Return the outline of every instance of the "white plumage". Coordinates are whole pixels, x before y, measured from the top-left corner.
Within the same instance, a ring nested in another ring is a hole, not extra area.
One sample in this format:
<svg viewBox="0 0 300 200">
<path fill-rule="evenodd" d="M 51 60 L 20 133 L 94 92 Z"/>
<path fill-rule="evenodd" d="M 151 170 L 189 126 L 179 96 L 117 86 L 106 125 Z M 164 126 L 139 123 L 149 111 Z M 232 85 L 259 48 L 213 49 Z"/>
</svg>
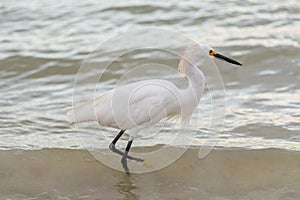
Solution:
<svg viewBox="0 0 300 200">
<path fill-rule="evenodd" d="M 94 99 L 71 108 L 67 114 L 71 123 L 78 123 L 88 121 L 96 121 L 101 125 L 115 128 L 123 130 L 127 130 L 127 132 L 132 138 L 141 130 L 156 123 L 165 118 L 181 117 L 182 122 L 188 121 L 193 111 L 198 104 L 203 93 L 204 85 L 205 81 L 203 73 L 196 67 L 202 59 L 209 59 L 209 53 L 210 47 L 206 45 L 193 45 L 186 50 L 178 66 L 178 70 L 185 75 L 189 82 L 188 88 L 183 89 L 179 89 L 171 82 L 165 80 L 155 79 L 141 81 L 123 85 L 105 93 Z"/>
<path fill-rule="evenodd" d="M 217 53 L 209 46 L 196 44 L 186 49 L 184 55 L 179 62 L 178 69 L 187 79 L 189 84 L 187 88 L 183 89 L 179 89 L 172 83 L 168 81 L 159 79 L 154 79 L 136 82 L 120 86 L 112 90 L 105 93 L 94 99 L 76 106 L 71 109 L 67 114 L 71 123 L 78 123 L 88 121 L 95 121 L 104 126 L 116 128 L 121 130 L 109 146 L 111 150 L 122 156 L 121 162 L 125 171 L 129 174 L 129 170 L 127 164 L 127 159 L 143 162 L 145 160 L 138 158 L 127 156 L 135 135 L 145 128 L 155 124 L 164 119 L 180 117 L 183 123 L 188 121 L 193 111 L 198 104 L 203 93 L 205 82 L 204 74 L 198 68 L 198 66 L 205 67 L 211 66 L 204 66 L 206 62 L 215 57 L 237 65 L 241 65 L 240 63 Z M 130 135 L 124 154 L 114 146 L 125 131 Z"/>
<path fill-rule="evenodd" d="M 187 121 L 201 98 L 194 98 L 196 97 L 191 87 L 183 90 L 178 90 L 174 84 L 168 81 L 162 80 L 150 80 L 137 82 L 121 86 L 105 93 L 94 99 L 76 106 L 71 109 L 67 114 L 71 123 L 76 123 L 88 121 L 96 121 L 101 125 L 115 128 L 123 130 L 127 130 L 129 134 L 133 137 L 141 130 L 158 122 L 164 118 L 168 118 L 181 117 L 182 121 Z M 199 96 L 203 93 L 197 95 Z"/>
</svg>

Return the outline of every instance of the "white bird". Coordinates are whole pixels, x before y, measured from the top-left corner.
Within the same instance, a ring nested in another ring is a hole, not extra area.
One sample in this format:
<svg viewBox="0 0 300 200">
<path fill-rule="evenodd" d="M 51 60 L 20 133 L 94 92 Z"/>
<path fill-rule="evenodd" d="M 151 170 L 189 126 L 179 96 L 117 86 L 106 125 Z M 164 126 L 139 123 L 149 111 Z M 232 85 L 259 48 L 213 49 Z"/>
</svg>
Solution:
<svg viewBox="0 0 300 200">
<path fill-rule="evenodd" d="M 206 67 L 210 66 L 204 66 L 204 62 L 209 59 L 218 58 L 236 65 L 241 65 L 240 63 L 218 53 L 208 45 L 194 44 L 185 50 L 184 54 L 179 63 L 178 68 L 179 72 L 183 74 L 187 79 L 189 83 L 188 87 L 184 89 L 179 89 L 171 82 L 160 79 L 154 79 L 136 82 L 120 86 L 103 94 L 96 98 L 71 108 L 67 114 L 71 123 L 77 123 L 89 121 L 95 121 L 104 126 L 111 127 L 121 130 L 111 143 L 109 147 L 112 151 L 122 156 L 121 162 L 125 171 L 129 174 L 129 170 L 127 164 L 127 159 L 143 162 L 143 159 L 135 158 L 128 155 L 131 146 L 134 138 L 140 131 L 161 121 L 159 120 L 180 117 L 183 122 L 188 121 L 195 108 L 198 104 L 203 93 L 205 82 L 205 78 L 201 70 L 197 66 Z M 129 140 L 124 153 L 114 147 L 125 131 L 130 135 Z"/>
</svg>

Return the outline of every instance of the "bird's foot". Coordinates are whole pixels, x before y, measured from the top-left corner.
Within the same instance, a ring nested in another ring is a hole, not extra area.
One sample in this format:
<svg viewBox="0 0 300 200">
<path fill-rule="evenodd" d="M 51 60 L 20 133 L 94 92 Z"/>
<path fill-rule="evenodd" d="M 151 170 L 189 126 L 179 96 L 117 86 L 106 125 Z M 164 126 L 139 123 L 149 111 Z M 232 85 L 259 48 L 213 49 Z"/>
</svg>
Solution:
<svg viewBox="0 0 300 200">
<path fill-rule="evenodd" d="M 123 157 L 125 156 L 125 153 L 116 148 L 114 144 L 111 143 L 109 146 L 109 149 L 115 153 L 119 154 L 120 155 Z M 137 162 L 143 162 L 144 160 L 144 159 L 133 157 L 127 154 L 127 156 L 126 154 L 127 159 L 136 161 Z"/>
<path fill-rule="evenodd" d="M 136 161 L 137 162 L 141 162 L 145 163 L 146 166 L 150 166 L 149 165 L 148 161 L 147 164 L 144 162 L 145 160 L 140 158 L 136 158 L 128 155 L 129 154 L 124 153 L 123 157 L 122 155 L 121 163 L 126 173 L 126 174 L 130 175 L 129 168 L 128 169 L 127 159 Z"/>
<path fill-rule="evenodd" d="M 143 159 L 134 157 L 128 156 L 128 159 L 133 160 L 137 162 L 143 162 L 146 160 Z"/>
</svg>

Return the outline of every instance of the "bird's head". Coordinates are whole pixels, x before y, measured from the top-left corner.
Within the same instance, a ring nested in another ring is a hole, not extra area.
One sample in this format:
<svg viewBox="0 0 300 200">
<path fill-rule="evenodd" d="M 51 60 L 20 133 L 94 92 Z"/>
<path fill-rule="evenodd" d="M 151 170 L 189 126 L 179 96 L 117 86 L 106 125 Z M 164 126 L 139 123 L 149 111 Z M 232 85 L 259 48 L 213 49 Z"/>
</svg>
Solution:
<svg viewBox="0 0 300 200">
<path fill-rule="evenodd" d="M 197 66 L 201 65 L 201 62 L 205 61 L 208 58 L 217 59 L 225 61 L 230 63 L 236 65 L 242 66 L 242 64 L 236 61 L 231 58 L 225 56 L 219 53 L 213 49 L 213 48 L 206 44 L 195 44 L 186 49 L 186 50 L 183 57 L 185 59 L 189 62 Z"/>
<path fill-rule="evenodd" d="M 219 53 L 213 49 L 213 48 L 206 44 L 194 44 L 186 49 L 178 67 L 179 71 L 185 74 L 187 73 L 186 71 L 188 67 L 191 64 L 195 66 L 198 66 L 205 65 L 204 63 L 212 59 L 217 59 L 225 61 L 230 63 L 236 65 L 242 66 L 242 64 L 237 61 L 234 60 Z"/>
</svg>

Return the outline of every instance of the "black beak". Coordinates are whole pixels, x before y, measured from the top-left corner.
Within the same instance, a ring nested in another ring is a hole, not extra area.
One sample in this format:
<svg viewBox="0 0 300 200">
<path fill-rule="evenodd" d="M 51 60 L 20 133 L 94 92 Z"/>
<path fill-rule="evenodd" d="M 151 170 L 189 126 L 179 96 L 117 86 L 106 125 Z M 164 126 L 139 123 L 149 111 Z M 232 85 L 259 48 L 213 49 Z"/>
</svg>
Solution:
<svg viewBox="0 0 300 200">
<path fill-rule="evenodd" d="M 213 54 L 213 56 L 219 59 L 229 62 L 229 63 L 237 65 L 242 66 L 242 64 L 232 59 L 222 55 L 218 53 L 214 53 L 216 54 Z"/>
</svg>

